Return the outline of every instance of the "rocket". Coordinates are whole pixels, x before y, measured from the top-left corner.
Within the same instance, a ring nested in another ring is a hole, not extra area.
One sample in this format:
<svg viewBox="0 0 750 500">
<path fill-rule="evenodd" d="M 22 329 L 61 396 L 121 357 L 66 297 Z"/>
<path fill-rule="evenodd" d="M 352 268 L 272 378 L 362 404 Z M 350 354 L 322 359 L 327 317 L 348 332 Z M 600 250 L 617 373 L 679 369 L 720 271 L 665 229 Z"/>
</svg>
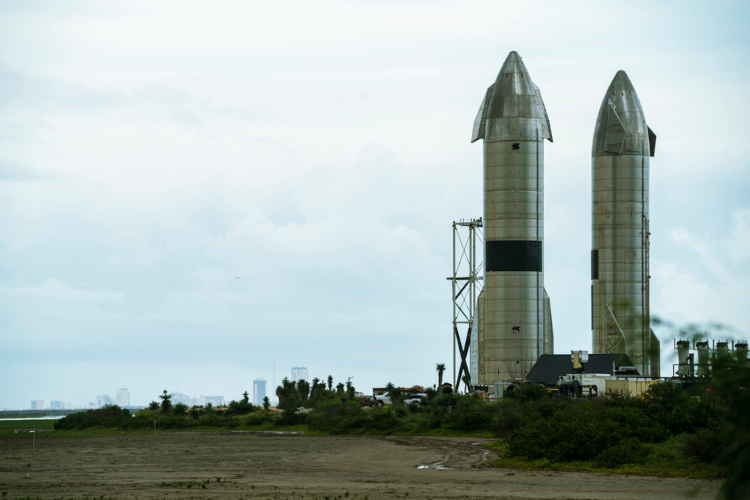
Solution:
<svg viewBox="0 0 750 500">
<path fill-rule="evenodd" d="M 618 71 L 605 94 L 599 112 L 594 132 L 592 152 L 592 249 L 591 256 L 593 352 L 598 354 L 613 353 L 626 353 L 641 375 L 659 377 L 660 371 L 659 342 L 650 327 L 649 294 L 649 160 L 654 154 L 656 136 L 648 126 L 637 94 L 625 71 Z"/>
<path fill-rule="evenodd" d="M 489 385 L 495 382 L 524 377 L 541 355 L 553 353 L 553 336 L 549 299 L 544 288 L 543 259 L 543 204 L 544 139 L 553 140 L 548 117 L 539 89 L 532 81 L 520 56 L 514 50 L 507 57 L 494 83 L 487 90 L 474 123 L 471 143 L 483 138 L 484 145 L 483 164 L 484 189 L 483 212 L 484 244 L 484 287 L 478 299 L 477 314 L 470 341 L 472 352 L 470 372 L 472 385 Z"/>
</svg>

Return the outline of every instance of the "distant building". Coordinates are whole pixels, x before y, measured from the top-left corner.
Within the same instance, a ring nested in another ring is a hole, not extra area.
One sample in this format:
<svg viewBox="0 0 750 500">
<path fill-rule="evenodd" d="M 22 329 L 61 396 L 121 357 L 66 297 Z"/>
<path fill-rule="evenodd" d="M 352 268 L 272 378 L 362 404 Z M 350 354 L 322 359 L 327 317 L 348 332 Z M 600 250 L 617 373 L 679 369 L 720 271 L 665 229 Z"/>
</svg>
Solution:
<svg viewBox="0 0 750 500">
<path fill-rule="evenodd" d="M 94 406 L 97 408 L 101 408 L 107 406 L 114 405 L 115 403 L 114 399 L 110 395 L 102 394 L 97 394 Z"/>
<path fill-rule="evenodd" d="M 34 410 L 43 410 L 44 408 L 44 400 L 40 399 L 36 400 L 32 400 L 31 403 L 31 409 Z"/>
<path fill-rule="evenodd" d="M 253 404 L 257 406 L 263 405 L 263 401 L 266 396 L 266 380 L 262 379 L 255 379 L 253 382 Z"/>
<path fill-rule="evenodd" d="M 200 398 L 204 401 L 204 405 L 210 403 L 215 407 L 224 405 L 224 397 L 222 396 L 200 396 Z"/>
<path fill-rule="evenodd" d="M 185 405 L 189 407 L 195 406 L 197 404 L 194 398 L 188 395 L 179 392 L 175 392 L 170 395 L 172 396 L 171 401 L 173 405 L 180 404 Z"/>
<path fill-rule="evenodd" d="M 50 409 L 64 409 L 64 405 L 62 401 L 52 400 L 54 401 L 50 401 Z"/>
<path fill-rule="evenodd" d="M 292 367 L 292 376 L 291 381 L 296 382 L 302 380 L 309 381 L 308 369 L 305 367 Z"/>
<path fill-rule="evenodd" d="M 117 405 L 121 407 L 126 407 L 130 406 L 130 394 L 128 388 L 122 388 L 117 391 L 116 396 Z"/>
</svg>

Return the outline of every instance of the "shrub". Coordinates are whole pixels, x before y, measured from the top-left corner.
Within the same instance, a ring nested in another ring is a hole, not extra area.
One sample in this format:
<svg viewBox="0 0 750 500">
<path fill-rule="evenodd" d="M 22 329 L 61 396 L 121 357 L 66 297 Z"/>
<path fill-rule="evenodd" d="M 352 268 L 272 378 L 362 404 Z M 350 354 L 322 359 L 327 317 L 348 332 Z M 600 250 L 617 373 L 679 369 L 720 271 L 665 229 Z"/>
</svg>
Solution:
<svg viewBox="0 0 750 500">
<path fill-rule="evenodd" d="M 710 463 L 716 460 L 723 452 L 727 445 L 728 432 L 726 428 L 715 423 L 708 428 L 700 429 L 694 434 L 688 436 L 685 441 L 684 450 L 685 455 L 695 458 L 705 463 Z"/>
<path fill-rule="evenodd" d="M 58 420 L 54 425 L 54 428 L 59 430 L 72 429 L 77 429 L 79 430 L 92 427 L 112 428 L 125 427 L 130 421 L 132 417 L 128 409 L 123 409 L 116 405 L 109 405 L 102 408 L 71 414 Z"/>
<path fill-rule="evenodd" d="M 595 458 L 594 463 L 597 467 L 614 468 L 626 464 L 638 464 L 643 462 L 648 452 L 648 447 L 635 438 L 629 437 L 623 439 L 617 444 L 604 450 Z"/>
</svg>

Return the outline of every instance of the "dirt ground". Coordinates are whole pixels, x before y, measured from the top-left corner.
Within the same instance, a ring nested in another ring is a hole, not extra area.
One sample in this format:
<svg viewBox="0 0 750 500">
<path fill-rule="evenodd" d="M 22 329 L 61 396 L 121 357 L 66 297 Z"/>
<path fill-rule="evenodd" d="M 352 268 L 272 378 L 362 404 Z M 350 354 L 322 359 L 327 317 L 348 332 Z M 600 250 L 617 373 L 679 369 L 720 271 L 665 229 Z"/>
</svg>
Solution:
<svg viewBox="0 0 750 500">
<path fill-rule="evenodd" d="M 217 431 L 144 434 L 118 434 L 74 439 L 39 436 L 32 452 L 32 440 L 0 438 L 0 495 L 4 498 L 88 498 L 169 499 L 183 498 L 208 499 L 301 499 L 432 499 L 498 498 L 505 499 L 652 499 L 715 498 L 720 483 L 716 481 L 613 476 L 581 473 L 529 472 L 487 467 L 495 455 L 481 445 L 488 440 L 473 438 L 407 437 L 307 436 L 303 434 Z"/>
</svg>

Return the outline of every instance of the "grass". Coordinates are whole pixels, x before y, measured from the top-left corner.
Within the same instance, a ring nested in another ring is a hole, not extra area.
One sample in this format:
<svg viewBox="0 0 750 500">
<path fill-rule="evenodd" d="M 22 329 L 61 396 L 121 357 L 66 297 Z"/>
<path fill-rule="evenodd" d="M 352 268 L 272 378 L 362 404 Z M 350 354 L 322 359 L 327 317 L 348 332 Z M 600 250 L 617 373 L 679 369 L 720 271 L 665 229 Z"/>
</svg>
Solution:
<svg viewBox="0 0 750 500">
<path fill-rule="evenodd" d="M 12 420 L 0 421 L 0 431 L 7 430 L 20 430 L 43 429 L 53 429 L 56 420 L 52 419 L 46 420 Z"/>
<path fill-rule="evenodd" d="M 658 444 L 651 445 L 648 453 L 641 464 L 627 464 L 612 468 L 598 467 L 591 461 L 552 462 L 547 459 L 530 460 L 521 458 L 504 456 L 508 451 L 507 443 L 503 441 L 497 441 L 485 446 L 502 455 L 491 464 L 498 468 L 510 468 L 524 470 L 540 470 L 570 472 L 590 472 L 623 475 L 640 475 L 664 477 L 703 479 L 723 479 L 726 475 L 726 470 L 716 465 L 703 463 L 685 456 L 682 450 L 686 435 L 680 435 Z"/>
</svg>

